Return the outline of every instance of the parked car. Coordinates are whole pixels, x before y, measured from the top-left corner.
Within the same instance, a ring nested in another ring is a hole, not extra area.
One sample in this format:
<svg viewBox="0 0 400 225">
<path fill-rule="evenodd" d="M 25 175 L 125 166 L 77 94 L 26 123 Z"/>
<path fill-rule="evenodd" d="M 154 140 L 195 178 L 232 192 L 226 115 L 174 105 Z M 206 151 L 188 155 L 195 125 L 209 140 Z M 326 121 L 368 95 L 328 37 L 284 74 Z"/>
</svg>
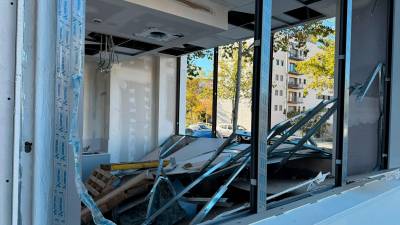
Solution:
<svg viewBox="0 0 400 225">
<path fill-rule="evenodd" d="M 244 127 L 240 125 L 238 125 L 236 132 L 236 133 L 238 136 L 237 138 L 238 142 L 249 142 L 251 138 L 251 132 L 249 131 Z M 233 131 L 233 127 L 232 124 L 221 124 L 217 127 L 217 131 L 221 136 L 225 138 L 230 136 Z"/>
<path fill-rule="evenodd" d="M 212 136 L 212 130 L 210 127 L 203 123 L 199 123 L 197 124 L 193 124 L 189 126 L 188 127 L 186 130 L 186 134 L 191 136 L 198 137 L 204 137 L 211 138 Z"/>
</svg>

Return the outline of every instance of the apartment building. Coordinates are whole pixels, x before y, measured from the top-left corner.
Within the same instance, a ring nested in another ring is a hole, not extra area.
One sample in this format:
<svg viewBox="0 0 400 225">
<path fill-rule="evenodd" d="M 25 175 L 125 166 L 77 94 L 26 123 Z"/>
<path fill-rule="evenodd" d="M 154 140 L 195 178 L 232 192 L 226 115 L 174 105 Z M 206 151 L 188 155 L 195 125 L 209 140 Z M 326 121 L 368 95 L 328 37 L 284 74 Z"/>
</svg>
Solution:
<svg viewBox="0 0 400 225">
<path fill-rule="evenodd" d="M 333 90 L 328 90 L 320 91 L 309 89 L 305 92 L 307 85 L 311 78 L 307 75 L 299 73 L 296 68 L 296 64 L 301 61 L 307 60 L 316 54 L 321 51 L 317 44 L 310 42 L 306 46 L 307 52 L 296 48 L 295 43 L 292 43 L 288 52 L 280 51 L 273 53 L 272 78 L 272 96 L 271 121 L 272 125 L 276 124 L 294 115 L 298 112 L 301 112 L 311 108 L 318 104 L 322 99 L 329 99 L 333 97 Z M 332 118 L 327 122 L 332 124 Z"/>
</svg>

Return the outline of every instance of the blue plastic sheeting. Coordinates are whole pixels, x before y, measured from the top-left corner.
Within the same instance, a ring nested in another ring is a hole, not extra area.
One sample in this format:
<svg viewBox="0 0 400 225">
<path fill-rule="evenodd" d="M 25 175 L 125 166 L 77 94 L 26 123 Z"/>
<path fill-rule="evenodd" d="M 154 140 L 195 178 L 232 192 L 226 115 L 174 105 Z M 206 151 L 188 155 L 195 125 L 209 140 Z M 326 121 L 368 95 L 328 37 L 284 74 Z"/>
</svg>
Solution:
<svg viewBox="0 0 400 225">
<path fill-rule="evenodd" d="M 81 169 L 81 162 L 80 158 L 81 154 L 81 143 L 79 133 L 79 107 L 80 103 L 82 75 L 81 74 L 73 75 L 72 81 L 73 89 L 73 105 L 71 118 L 70 135 L 70 143 L 72 147 L 74 153 L 75 173 L 75 182 L 77 190 L 81 200 L 91 212 L 94 221 L 96 225 L 116 225 L 112 221 L 105 219 L 101 212 L 92 198 L 89 194 L 85 186 L 82 181 L 80 173 Z"/>
<path fill-rule="evenodd" d="M 75 202 L 67 202 L 69 198 L 67 193 L 68 179 L 67 177 L 72 175 L 67 173 L 69 170 L 68 166 L 71 158 L 68 149 L 71 149 L 73 154 L 75 175 L 74 180 L 80 200 L 89 208 L 92 214 L 93 220 L 97 225 L 116 225 L 111 221 L 105 219 L 93 200 L 82 181 L 81 174 L 81 145 L 79 127 L 79 115 L 81 95 L 84 60 L 85 16 L 85 12 L 86 0 L 57 0 L 57 44 L 56 59 L 57 63 L 56 68 L 56 107 L 55 111 L 56 125 L 55 134 L 56 138 L 55 143 L 55 177 L 53 211 L 53 225 L 67 225 L 71 224 L 70 218 L 66 218 L 68 207 L 77 203 Z M 81 208 L 78 203 L 77 207 Z"/>
</svg>

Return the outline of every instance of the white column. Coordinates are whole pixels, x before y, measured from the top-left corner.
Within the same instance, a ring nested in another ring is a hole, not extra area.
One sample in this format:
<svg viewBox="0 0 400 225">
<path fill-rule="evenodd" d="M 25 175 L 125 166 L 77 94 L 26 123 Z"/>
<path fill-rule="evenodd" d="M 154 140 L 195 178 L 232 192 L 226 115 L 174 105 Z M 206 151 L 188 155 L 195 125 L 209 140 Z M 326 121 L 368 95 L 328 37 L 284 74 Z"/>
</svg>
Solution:
<svg viewBox="0 0 400 225">
<path fill-rule="evenodd" d="M 28 24 L 28 26 L 36 24 L 36 56 L 34 59 L 36 64 L 35 77 L 35 91 L 34 95 L 35 99 L 34 108 L 35 109 L 34 118 L 33 159 L 33 171 L 32 208 L 33 212 L 32 225 L 52 225 L 53 203 L 53 191 L 52 187 L 53 181 L 53 150 L 54 130 L 55 126 L 54 121 L 55 72 L 56 34 L 56 1 L 52 0 L 37 0 L 36 11 L 37 18 L 36 23 Z"/>
<path fill-rule="evenodd" d="M 0 50 L 0 73 L 1 77 L 0 88 L 0 121 L 1 125 L 0 134 L 0 204 L 0 224 L 11 224 L 12 204 L 12 194 L 13 180 L 12 178 L 13 174 L 12 162 L 13 156 L 13 123 L 14 101 L 14 83 L 15 79 L 14 75 L 15 65 L 15 45 L 16 23 L 16 3 L 13 1 L 0 1 L 0 12 L 1 16 L 0 25 Z"/>
<path fill-rule="evenodd" d="M 180 104 L 179 109 L 179 134 L 181 134 L 181 135 L 185 134 L 186 122 L 186 92 L 187 72 L 187 56 L 182 56 L 181 59 L 180 78 L 180 91 L 179 102 L 176 104 Z"/>
</svg>

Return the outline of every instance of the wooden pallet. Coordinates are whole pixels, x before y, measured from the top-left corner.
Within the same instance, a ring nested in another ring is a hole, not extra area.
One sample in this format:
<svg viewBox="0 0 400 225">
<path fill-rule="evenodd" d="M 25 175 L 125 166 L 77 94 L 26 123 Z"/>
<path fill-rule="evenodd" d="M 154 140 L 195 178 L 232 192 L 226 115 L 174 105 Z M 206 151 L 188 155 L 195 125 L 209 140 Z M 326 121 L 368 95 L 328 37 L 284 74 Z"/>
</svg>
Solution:
<svg viewBox="0 0 400 225">
<path fill-rule="evenodd" d="M 96 200 L 96 204 L 102 213 L 108 212 L 117 206 L 126 199 L 147 193 L 152 186 L 153 182 L 153 175 L 147 172 L 149 171 L 145 171 L 140 174 L 130 179 L 123 183 L 118 187 L 112 190 L 100 198 Z M 91 219 L 91 214 L 88 208 L 83 208 L 81 211 L 81 219 L 84 223 L 88 223 Z"/>
<path fill-rule="evenodd" d="M 99 199 L 110 192 L 114 189 L 113 184 L 117 179 L 118 178 L 107 171 L 98 168 L 93 171 L 93 172 L 89 177 L 85 184 L 86 188 L 87 188 L 89 193 L 93 198 L 95 200 Z"/>
</svg>

